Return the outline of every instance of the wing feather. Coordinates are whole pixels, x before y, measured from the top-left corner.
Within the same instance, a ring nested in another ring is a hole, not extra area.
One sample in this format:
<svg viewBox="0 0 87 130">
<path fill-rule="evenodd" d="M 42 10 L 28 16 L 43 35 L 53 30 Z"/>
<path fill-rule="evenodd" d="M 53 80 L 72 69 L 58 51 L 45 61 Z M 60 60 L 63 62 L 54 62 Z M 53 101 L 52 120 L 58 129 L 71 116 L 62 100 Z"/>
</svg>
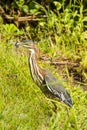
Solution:
<svg viewBox="0 0 87 130">
<path fill-rule="evenodd" d="M 49 91 L 57 97 L 64 102 L 66 102 L 64 103 L 70 106 L 72 106 L 72 101 L 70 95 L 60 82 L 59 83 L 58 79 L 54 77 L 51 73 L 47 71 L 47 72 L 45 76 L 45 82 L 47 87 Z"/>
</svg>

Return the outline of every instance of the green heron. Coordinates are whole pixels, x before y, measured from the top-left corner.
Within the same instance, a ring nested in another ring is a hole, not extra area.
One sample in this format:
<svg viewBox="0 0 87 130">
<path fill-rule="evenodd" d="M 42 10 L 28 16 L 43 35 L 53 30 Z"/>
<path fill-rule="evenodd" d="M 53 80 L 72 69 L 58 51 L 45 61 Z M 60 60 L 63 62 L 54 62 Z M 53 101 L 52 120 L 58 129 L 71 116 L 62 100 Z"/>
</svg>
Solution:
<svg viewBox="0 0 87 130">
<path fill-rule="evenodd" d="M 72 107 L 72 102 L 71 97 L 69 93 L 67 91 L 63 86 L 60 82 L 59 84 L 57 77 L 56 79 L 53 74 L 52 74 L 47 70 L 45 70 L 41 68 L 40 67 L 38 64 L 39 54 L 39 50 L 33 41 L 29 40 L 24 40 L 20 42 L 16 42 L 15 45 L 16 47 L 20 47 L 18 46 L 21 45 L 26 48 L 28 48 L 30 53 L 29 57 L 29 61 L 30 71 L 33 79 L 38 85 L 42 89 L 46 88 L 46 91 L 49 91 L 53 96 L 58 98 L 58 99 L 62 101 L 67 105 L 70 107 Z"/>
</svg>

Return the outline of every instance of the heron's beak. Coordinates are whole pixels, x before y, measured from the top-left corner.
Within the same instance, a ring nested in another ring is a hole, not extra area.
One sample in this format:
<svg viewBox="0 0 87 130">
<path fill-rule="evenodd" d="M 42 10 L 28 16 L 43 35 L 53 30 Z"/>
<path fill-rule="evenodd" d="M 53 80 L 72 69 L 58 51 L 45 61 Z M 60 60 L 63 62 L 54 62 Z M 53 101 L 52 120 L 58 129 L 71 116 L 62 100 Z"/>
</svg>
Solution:
<svg viewBox="0 0 87 130">
<path fill-rule="evenodd" d="M 31 47 L 29 45 L 29 43 L 33 43 L 33 41 L 31 40 L 21 40 L 23 41 L 17 42 L 16 41 L 15 45 L 17 49 L 20 45 L 26 48 L 27 48 Z"/>
<path fill-rule="evenodd" d="M 16 42 L 15 45 L 17 49 L 20 45 L 26 48 L 29 48 L 29 45 L 25 43 L 21 42 Z"/>
<path fill-rule="evenodd" d="M 20 44 L 19 42 L 16 42 L 15 45 L 16 48 L 18 48 Z"/>
</svg>

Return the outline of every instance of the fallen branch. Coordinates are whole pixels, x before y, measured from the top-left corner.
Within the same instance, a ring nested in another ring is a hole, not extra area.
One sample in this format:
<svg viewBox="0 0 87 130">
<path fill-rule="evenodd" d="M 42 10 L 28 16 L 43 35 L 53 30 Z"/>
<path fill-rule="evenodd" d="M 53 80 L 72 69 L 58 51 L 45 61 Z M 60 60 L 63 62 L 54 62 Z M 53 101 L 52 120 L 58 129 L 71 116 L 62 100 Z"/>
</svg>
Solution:
<svg viewBox="0 0 87 130">
<path fill-rule="evenodd" d="M 47 16 L 45 15 L 34 15 L 30 16 L 32 15 L 27 16 L 19 17 L 20 16 L 12 17 L 11 16 L 6 14 L 3 8 L 0 6 L 0 15 L 1 13 L 3 17 L 8 20 L 11 20 L 19 22 L 28 21 L 38 21 L 40 17 L 41 18 L 47 18 Z"/>
<path fill-rule="evenodd" d="M 77 63 L 67 61 L 61 62 L 57 62 L 53 61 L 55 62 L 51 61 L 51 64 L 54 65 L 71 65 L 77 67 L 80 65 Z"/>
<path fill-rule="evenodd" d="M 79 65 L 79 63 L 72 62 L 68 61 L 60 61 L 62 62 L 58 61 L 60 62 L 56 61 L 51 61 L 53 60 L 49 57 L 43 55 L 43 56 L 40 57 L 40 59 L 45 61 L 49 61 L 51 65 L 71 65 L 75 67 L 78 67 Z"/>
<path fill-rule="evenodd" d="M 44 15 L 35 16 L 31 16 L 19 17 L 12 17 L 8 15 L 5 14 L 4 16 L 6 19 L 20 22 L 27 21 L 38 21 L 40 17 L 41 18 L 46 18 L 48 16 Z"/>
</svg>

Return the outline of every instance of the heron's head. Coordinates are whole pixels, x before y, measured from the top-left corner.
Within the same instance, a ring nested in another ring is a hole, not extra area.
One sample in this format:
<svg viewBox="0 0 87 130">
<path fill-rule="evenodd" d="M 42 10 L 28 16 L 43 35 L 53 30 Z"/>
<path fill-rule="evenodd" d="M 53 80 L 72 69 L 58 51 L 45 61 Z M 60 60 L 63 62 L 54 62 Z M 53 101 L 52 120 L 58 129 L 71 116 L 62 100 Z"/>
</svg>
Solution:
<svg viewBox="0 0 87 130">
<path fill-rule="evenodd" d="M 22 46 L 28 49 L 29 49 L 29 50 L 31 54 L 35 54 L 37 57 L 38 59 L 39 55 L 39 50 L 35 44 L 32 40 L 24 40 L 20 42 L 16 42 L 15 45 L 17 47 Z"/>
</svg>

